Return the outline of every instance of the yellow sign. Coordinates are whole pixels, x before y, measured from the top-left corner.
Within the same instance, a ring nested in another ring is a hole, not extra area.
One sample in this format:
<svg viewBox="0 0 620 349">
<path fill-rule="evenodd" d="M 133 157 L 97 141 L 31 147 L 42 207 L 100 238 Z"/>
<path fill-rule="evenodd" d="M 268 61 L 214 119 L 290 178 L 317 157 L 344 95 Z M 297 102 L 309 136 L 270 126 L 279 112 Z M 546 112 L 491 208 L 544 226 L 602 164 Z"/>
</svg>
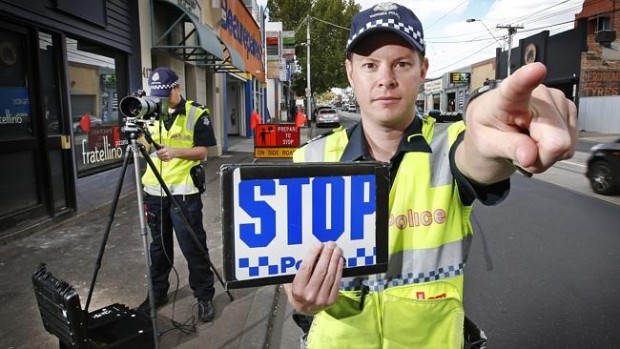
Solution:
<svg viewBox="0 0 620 349">
<path fill-rule="evenodd" d="M 269 147 L 271 148 L 255 148 L 254 155 L 255 158 L 290 158 L 293 156 L 293 152 L 298 148 L 275 148 Z"/>
</svg>

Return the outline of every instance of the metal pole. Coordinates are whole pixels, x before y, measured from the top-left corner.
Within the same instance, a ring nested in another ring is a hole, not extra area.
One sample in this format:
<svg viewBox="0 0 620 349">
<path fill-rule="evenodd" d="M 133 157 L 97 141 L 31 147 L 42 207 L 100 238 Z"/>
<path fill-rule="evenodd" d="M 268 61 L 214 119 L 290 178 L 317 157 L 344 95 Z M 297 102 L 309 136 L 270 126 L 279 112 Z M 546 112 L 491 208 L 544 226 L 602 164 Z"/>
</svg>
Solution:
<svg viewBox="0 0 620 349">
<path fill-rule="evenodd" d="M 512 41 L 512 36 L 510 33 L 510 29 L 509 31 L 508 42 L 507 61 L 507 77 L 511 75 L 511 59 Z"/>
<path fill-rule="evenodd" d="M 502 26 L 497 24 L 497 28 L 502 29 L 508 29 L 508 42 L 507 63 L 507 76 L 511 76 L 511 57 L 512 43 L 512 39 L 513 35 L 517 32 L 517 29 L 521 29 L 525 28 L 522 26 L 518 26 L 506 25 Z"/>
<path fill-rule="evenodd" d="M 311 76 L 310 53 L 310 23 L 311 19 L 309 15 L 306 17 L 307 23 L 306 43 L 307 51 L 307 87 L 306 91 L 307 103 L 306 117 L 310 120 L 312 111 L 311 104 Z M 310 123 L 313 121 L 311 119 Z"/>
</svg>

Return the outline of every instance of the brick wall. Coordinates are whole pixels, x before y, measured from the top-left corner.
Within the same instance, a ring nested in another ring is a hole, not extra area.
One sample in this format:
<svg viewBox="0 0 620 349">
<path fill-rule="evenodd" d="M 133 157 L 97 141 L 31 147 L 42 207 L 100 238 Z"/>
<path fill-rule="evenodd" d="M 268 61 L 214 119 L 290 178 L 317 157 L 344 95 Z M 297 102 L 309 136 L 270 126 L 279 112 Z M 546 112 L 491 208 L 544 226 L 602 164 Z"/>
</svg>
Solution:
<svg viewBox="0 0 620 349">
<path fill-rule="evenodd" d="M 612 96 L 620 95 L 620 62 L 619 57 L 612 54 L 606 54 L 606 50 L 613 51 L 617 51 L 613 48 L 607 49 L 602 47 L 599 43 L 595 42 L 595 35 L 597 22 L 595 17 L 590 17 L 588 23 L 587 52 L 582 53 L 579 92 L 579 97 Z M 600 0 L 585 0 L 582 13 L 599 13 L 604 10 L 610 19 L 611 29 L 620 34 L 620 16 L 616 11 L 620 6 L 620 0 L 609 1 L 609 5 L 605 8 L 600 8 L 601 3 Z M 588 10 L 589 6 L 597 6 L 596 10 Z"/>
</svg>

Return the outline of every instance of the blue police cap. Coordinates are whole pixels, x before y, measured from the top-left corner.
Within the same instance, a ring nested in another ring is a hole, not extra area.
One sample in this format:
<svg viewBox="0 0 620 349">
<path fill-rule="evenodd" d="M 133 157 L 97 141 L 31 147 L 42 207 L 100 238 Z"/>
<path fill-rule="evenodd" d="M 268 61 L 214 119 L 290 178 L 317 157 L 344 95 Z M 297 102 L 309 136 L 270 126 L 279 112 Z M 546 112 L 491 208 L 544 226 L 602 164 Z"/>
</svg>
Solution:
<svg viewBox="0 0 620 349">
<path fill-rule="evenodd" d="M 148 82 L 151 91 L 150 95 L 156 97 L 169 97 L 171 89 L 178 85 L 179 85 L 179 79 L 175 72 L 168 68 L 164 67 L 159 67 L 153 70 Z"/>
<path fill-rule="evenodd" d="M 385 2 L 372 7 L 356 14 L 353 18 L 348 41 L 346 47 L 346 52 L 347 56 L 351 53 L 354 47 L 366 36 L 379 31 L 387 31 L 395 33 L 399 35 L 403 38 L 415 49 L 425 55 L 425 45 L 422 24 L 416 15 L 408 8 L 395 3 Z"/>
</svg>

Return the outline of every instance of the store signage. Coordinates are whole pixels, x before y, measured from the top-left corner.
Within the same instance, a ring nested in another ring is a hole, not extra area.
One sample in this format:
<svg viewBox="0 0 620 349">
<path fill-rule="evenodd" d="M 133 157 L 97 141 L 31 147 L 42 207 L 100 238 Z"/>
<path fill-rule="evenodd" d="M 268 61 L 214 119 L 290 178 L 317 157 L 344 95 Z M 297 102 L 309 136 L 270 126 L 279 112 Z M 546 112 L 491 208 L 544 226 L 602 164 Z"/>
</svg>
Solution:
<svg viewBox="0 0 620 349">
<path fill-rule="evenodd" d="M 256 126 L 254 134 L 254 142 L 255 152 L 254 156 L 257 158 L 264 157 L 291 157 L 296 148 L 300 145 L 300 130 L 295 124 L 288 123 L 284 124 L 260 124 Z"/>
<path fill-rule="evenodd" d="M 221 169 L 222 223 L 225 279 L 229 288 L 251 287 L 291 282 L 308 250 L 317 243 L 335 242 L 342 248 L 346 262 L 344 276 L 372 274 L 382 272 L 387 269 L 387 244 L 389 173 L 386 164 L 375 162 L 357 162 L 359 163 L 257 164 L 224 165 Z"/>
<path fill-rule="evenodd" d="M 236 0 L 221 0 L 220 5 L 224 21 L 222 22 L 218 32 L 220 38 L 233 50 L 237 52 L 242 59 L 245 67 L 246 72 L 250 73 L 256 77 L 259 81 L 264 81 L 264 69 L 263 62 L 264 56 L 261 31 L 257 23 L 242 1 Z"/>
<path fill-rule="evenodd" d="M 88 134 L 87 138 L 82 139 L 81 144 L 81 149 L 82 165 L 93 164 L 113 160 L 123 159 L 124 153 L 124 149 L 128 143 L 127 139 L 122 139 L 120 129 L 118 126 L 105 126 L 101 127 L 92 128 Z"/>
<path fill-rule="evenodd" d="M 450 75 L 450 83 L 455 84 L 469 84 L 470 82 L 470 73 L 462 72 L 451 72 Z"/>
<path fill-rule="evenodd" d="M 24 87 L 0 87 L 0 126 L 10 125 L 25 124 L 30 121 L 30 104 L 28 88 Z"/>
<path fill-rule="evenodd" d="M 428 93 L 439 92 L 443 89 L 443 85 L 441 77 L 440 79 L 431 80 L 424 83 L 424 90 L 428 95 Z"/>
<path fill-rule="evenodd" d="M 295 55 L 295 47 L 296 43 L 295 36 L 295 32 L 293 31 L 283 31 L 282 34 L 282 46 L 283 44 L 282 53 L 282 57 L 287 58 L 293 58 Z"/>
</svg>

